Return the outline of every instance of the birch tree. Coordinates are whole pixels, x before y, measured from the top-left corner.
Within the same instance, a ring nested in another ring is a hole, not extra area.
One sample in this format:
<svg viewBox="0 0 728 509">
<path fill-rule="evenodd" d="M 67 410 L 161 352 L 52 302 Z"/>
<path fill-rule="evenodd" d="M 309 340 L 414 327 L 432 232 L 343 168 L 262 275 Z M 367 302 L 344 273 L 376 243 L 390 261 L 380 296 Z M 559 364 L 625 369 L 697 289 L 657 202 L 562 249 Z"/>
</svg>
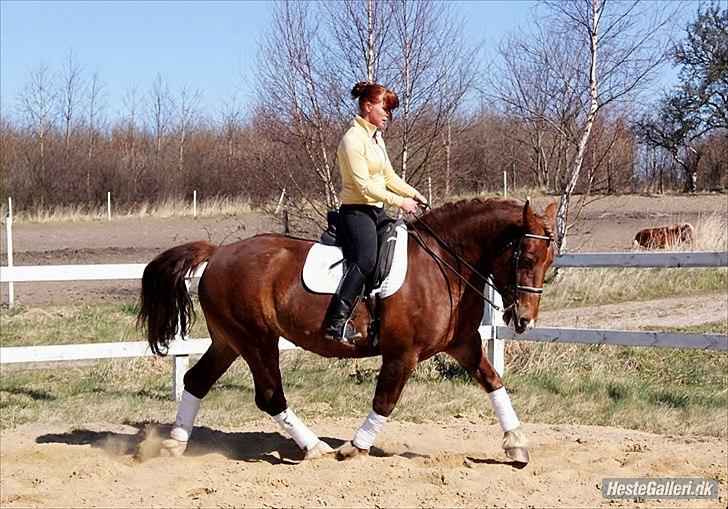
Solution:
<svg viewBox="0 0 728 509">
<path fill-rule="evenodd" d="M 339 86 L 326 71 L 330 68 L 320 59 L 322 53 L 318 30 L 320 26 L 312 16 L 309 4 L 287 1 L 275 4 L 271 25 L 263 41 L 257 74 L 258 81 L 263 89 L 255 115 L 258 123 L 268 129 L 268 133 L 278 144 L 287 144 L 292 142 L 301 148 L 305 161 L 304 167 L 310 169 L 312 177 L 317 184 L 313 189 L 305 189 L 293 163 L 279 169 L 283 175 L 271 172 L 271 176 L 282 188 L 287 183 L 296 187 L 303 197 L 315 208 L 317 200 L 321 199 L 328 210 L 338 207 L 338 200 L 333 177 L 333 161 L 335 154 L 332 149 L 331 133 L 332 129 L 331 115 L 332 99 L 340 95 Z M 314 196 L 309 195 L 310 190 L 315 192 Z"/>
<path fill-rule="evenodd" d="M 562 185 L 557 218 L 557 245 L 559 253 L 564 247 L 568 226 L 569 204 L 577 184 L 594 123 L 600 111 L 607 107 L 636 98 L 654 77 L 656 69 L 666 60 L 667 36 L 677 7 L 668 5 L 657 10 L 653 4 L 634 0 L 627 2 L 608 0 L 559 0 L 544 2 L 545 10 L 535 19 L 536 29 L 528 36 L 524 37 L 522 47 L 527 48 L 534 68 L 547 73 L 548 79 L 542 82 L 529 76 L 521 65 L 509 72 L 522 72 L 519 87 L 511 94 L 501 94 L 498 98 L 529 121 L 542 120 L 558 131 L 569 144 L 570 154 Z M 545 93 L 549 108 L 539 109 L 531 102 L 519 100 L 518 95 L 532 94 L 534 90 Z M 565 115 L 560 119 L 552 115 L 553 110 Z"/>
</svg>

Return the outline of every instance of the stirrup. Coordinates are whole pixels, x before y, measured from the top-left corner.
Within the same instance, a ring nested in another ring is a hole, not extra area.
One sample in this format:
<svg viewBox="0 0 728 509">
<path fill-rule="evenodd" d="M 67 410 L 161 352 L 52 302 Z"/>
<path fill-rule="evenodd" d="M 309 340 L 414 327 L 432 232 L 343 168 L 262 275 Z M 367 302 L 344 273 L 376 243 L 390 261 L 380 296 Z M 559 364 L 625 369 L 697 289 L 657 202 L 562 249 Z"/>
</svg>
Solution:
<svg viewBox="0 0 728 509">
<path fill-rule="evenodd" d="M 328 327 L 325 333 L 325 338 L 328 339 L 338 341 L 344 343 L 353 343 L 354 340 L 362 338 L 362 334 L 357 331 L 351 324 L 350 320 L 347 320 L 342 327 Z"/>
</svg>

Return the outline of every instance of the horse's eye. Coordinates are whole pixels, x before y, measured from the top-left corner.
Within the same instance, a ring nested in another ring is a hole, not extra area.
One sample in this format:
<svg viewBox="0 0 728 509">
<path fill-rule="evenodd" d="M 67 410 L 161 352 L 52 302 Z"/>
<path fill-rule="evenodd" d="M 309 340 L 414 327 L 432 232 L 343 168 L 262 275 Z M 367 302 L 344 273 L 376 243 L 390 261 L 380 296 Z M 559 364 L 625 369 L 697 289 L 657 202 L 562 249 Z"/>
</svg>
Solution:
<svg viewBox="0 0 728 509">
<path fill-rule="evenodd" d="M 523 267 L 527 269 L 531 269 L 534 267 L 535 263 L 534 259 L 528 258 L 521 258 L 521 263 L 520 263 Z"/>
</svg>

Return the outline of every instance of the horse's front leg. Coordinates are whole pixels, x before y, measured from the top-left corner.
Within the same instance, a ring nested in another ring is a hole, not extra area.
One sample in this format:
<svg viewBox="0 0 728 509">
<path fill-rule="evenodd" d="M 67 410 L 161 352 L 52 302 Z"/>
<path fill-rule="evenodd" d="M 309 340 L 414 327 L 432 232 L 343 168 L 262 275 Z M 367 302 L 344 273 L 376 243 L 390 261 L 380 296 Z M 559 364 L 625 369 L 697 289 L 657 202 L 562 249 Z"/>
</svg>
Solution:
<svg viewBox="0 0 728 509">
<path fill-rule="evenodd" d="M 460 364 L 487 392 L 492 406 L 504 434 L 502 446 L 506 455 L 518 465 L 524 466 L 529 462 L 528 441 L 522 429 L 500 376 L 492 366 L 482 350 L 482 341 L 478 333 L 472 339 L 452 349 L 448 349 L 447 353 L 453 356 Z"/>
<path fill-rule="evenodd" d="M 418 356 L 416 351 L 407 351 L 392 355 L 383 354 L 382 366 L 379 374 L 371 411 L 365 419 L 351 441 L 344 444 L 336 451 L 336 457 L 341 460 L 367 454 L 375 440 L 377 435 L 396 406 L 404 386 L 416 367 Z"/>
</svg>

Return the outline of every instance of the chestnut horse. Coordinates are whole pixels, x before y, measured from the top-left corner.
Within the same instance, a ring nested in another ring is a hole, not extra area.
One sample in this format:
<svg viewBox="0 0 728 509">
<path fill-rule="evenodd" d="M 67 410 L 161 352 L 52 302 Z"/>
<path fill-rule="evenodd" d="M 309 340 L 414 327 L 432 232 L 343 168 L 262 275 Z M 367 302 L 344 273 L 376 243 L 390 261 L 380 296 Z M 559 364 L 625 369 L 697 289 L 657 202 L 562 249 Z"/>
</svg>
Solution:
<svg viewBox="0 0 728 509">
<path fill-rule="evenodd" d="M 532 326 L 537 318 L 544 277 L 554 257 L 552 234 L 557 203 L 549 204 L 543 217 L 537 216 L 527 200 L 524 206 L 512 200 L 477 199 L 444 205 L 409 223 L 408 274 L 401 288 L 393 295 L 380 301 L 380 340 L 375 344 L 366 334 L 353 345 L 324 338 L 322 324 L 331 296 L 311 293 L 302 285 L 301 270 L 312 241 L 265 233 L 218 248 L 203 240 L 174 247 L 160 254 L 144 269 L 139 317 L 153 352 L 163 355 L 171 339 L 192 320 L 192 303 L 185 284 L 185 275 L 204 262 L 208 262 L 199 283 L 199 299 L 213 344 L 184 377 L 185 388 L 170 438 L 163 443 L 162 454 L 179 455 L 185 450 L 202 397 L 240 355 L 253 373 L 256 406 L 273 417 L 311 459 L 334 451 L 301 422 L 288 406 L 281 381 L 278 340 L 282 336 L 302 348 L 326 357 L 350 358 L 382 355 L 372 409 L 353 439 L 335 452 L 339 459 L 366 453 L 399 399 L 402 389 L 419 362 L 446 351 L 487 391 L 504 433 L 503 446 L 508 457 L 522 465 L 528 461 L 527 442 L 500 377 L 484 354 L 478 329 L 484 313 L 484 275 L 490 275 L 505 304 L 504 319 L 520 333 Z M 366 331 L 371 317 L 366 306 L 360 305 L 354 318 L 357 331 Z"/>
<path fill-rule="evenodd" d="M 650 228 L 641 230 L 635 235 L 634 242 L 635 247 L 643 247 L 649 249 L 663 249 L 685 243 L 692 243 L 694 239 L 694 229 L 692 225 L 687 223 L 673 225 L 654 228 Z"/>
</svg>

